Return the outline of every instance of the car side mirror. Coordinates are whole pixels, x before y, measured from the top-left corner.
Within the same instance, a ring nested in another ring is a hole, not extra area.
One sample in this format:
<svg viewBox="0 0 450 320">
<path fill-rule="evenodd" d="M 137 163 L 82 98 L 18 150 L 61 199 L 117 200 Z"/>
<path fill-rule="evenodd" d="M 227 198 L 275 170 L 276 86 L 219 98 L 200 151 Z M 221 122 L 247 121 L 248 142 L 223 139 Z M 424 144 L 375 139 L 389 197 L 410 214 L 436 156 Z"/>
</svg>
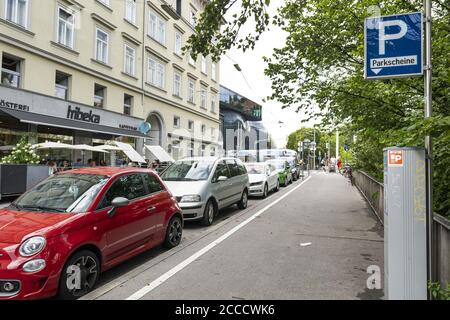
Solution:
<svg viewBox="0 0 450 320">
<path fill-rule="evenodd" d="M 217 180 L 217 182 L 222 182 L 227 180 L 229 179 L 225 176 L 219 176 Z"/>
<path fill-rule="evenodd" d="M 117 197 L 113 199 L 111 203 L 112 208 L 107 212 L 108 216 L 113 217 L 115 214 L 117 208 L 124 207 L 128 205 L 130 201 L 126 198 L 122 197 Z"/>
</svg>

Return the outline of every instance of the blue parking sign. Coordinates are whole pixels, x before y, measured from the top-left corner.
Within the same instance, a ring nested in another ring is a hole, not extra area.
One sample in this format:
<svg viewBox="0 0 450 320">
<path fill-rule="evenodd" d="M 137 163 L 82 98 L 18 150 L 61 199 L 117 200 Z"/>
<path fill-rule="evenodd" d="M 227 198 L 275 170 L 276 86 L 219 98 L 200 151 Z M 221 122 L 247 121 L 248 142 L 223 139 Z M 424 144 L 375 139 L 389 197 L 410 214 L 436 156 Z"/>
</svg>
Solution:
<svg viewBox="0 0 450 320">
<path fill-rule="evenodd" d="M 365 19 L 365 79 L 391 78 L 423 75 L 423 16 L 421 12 L 375 17 L 370 17 Z"/>
</svg>

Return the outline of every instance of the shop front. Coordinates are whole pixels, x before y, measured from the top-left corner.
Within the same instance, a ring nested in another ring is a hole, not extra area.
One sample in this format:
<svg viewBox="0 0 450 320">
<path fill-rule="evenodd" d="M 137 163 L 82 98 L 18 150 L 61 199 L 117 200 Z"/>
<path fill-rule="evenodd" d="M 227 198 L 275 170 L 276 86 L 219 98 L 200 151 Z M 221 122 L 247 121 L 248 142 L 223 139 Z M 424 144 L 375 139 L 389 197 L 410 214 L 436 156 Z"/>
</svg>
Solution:
<svg viewBox="0 0 450 320">
<path fill-rule="evenodd" d="M 126 115 L 110 111 L 23 90 L 7 87 L 0 85 L 0 159 L 10 153 L 12 149 L 23 136 L 27 137 L 30 143 L 34 144 L 49 141 L 71 144 L 85 144 L 91 146 L 104 145 L 114 141 L 126 143 L 130 145 L 141 154 L 143 152 L 144 140 L 150 137 L 142 131 L 144 120 Z M 39 154 L 47 161 L 53 160 L 59 163 L 67 159 L 70 163 L 74 163 L 81 158 L 86 166 L 89 159 L 95 160 L 97 164 L 104 160 L 107 165 L 121 165 L 125 160 L 126 156 L 118 152 L 114 159 L 100 152 L 87 151 L 81 150 L 53 149 L 48 150 L 40 150 Z"/>
</svg>

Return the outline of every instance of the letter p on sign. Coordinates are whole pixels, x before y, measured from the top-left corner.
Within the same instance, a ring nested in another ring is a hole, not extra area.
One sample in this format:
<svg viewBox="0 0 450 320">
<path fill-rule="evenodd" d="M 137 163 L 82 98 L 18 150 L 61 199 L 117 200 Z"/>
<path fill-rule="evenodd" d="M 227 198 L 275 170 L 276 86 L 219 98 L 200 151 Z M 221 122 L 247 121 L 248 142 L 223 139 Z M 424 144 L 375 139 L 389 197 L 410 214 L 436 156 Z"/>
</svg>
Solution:
<svg viewBox="0 0 450 320">
<path fill-rule="evenodd" d="M 402 167 L 403 165 L 403 151 L 399 150 L 389 150 L 388 153 L 388 166 L 393 166 Z"/>
<path fill-rule="evenodd" d="M 388 20 L 386 21 L 380 21 L 379 24 L 379 55 L 385 55 L 385 45 L 386 41 L 393 40 L 397 40 L 405 36 L 408 30 L 408 26 L 407 25 L 404 21 L 400 20 Z M 392 26 L 396 26 L 400 28 L 399 32 L 395 33 L 386 34 L 386 27 L 394 27 Z"/>
</svg>

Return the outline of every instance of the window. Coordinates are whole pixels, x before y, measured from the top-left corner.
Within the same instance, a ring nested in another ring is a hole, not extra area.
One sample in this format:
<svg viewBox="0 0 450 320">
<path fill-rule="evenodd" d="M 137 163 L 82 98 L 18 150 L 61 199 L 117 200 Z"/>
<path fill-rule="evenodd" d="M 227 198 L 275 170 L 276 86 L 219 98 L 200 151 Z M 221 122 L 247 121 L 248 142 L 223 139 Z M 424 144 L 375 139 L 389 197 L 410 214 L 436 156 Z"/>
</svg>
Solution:
<svg viewBox="0 0 450 320">
<path fill-rule="evenodd" d="M 60 7 L 58 9 L 58 43 L 73 49 L 74 43 L 74 23 L 75 23 L 73 14 Z"/>
<path fill-rule="evenodd" d="M 174 51 L 177 55 L 181 56 L 182 54 L 182 36 L 180 32 L 176 31 L 175 32 L 175 38 Z"/>
<path fill-rule="evenodd" d="M 216 182 L 217 180 L 220 176 L 224 176 L 228 178 L 230 177 L 229 169 L 228 168 L 224 161 L 222 161 L 217 164 L 216 170 L 213 177 L 213 182 Z"/>
<path fill-rule="evenodd" d="M 176 116 L 174 116 L 173 120 L 173 124 L 174 128 L 179 128 L 180 126 L 180 117 Z"/>
<path fill-rule="evenodd" d="M 204 56 L 201 56 L 201 72 L 205 74 L 207 74 L 207 70 L 206 59 Z"/>
<path fill-rule="evenodd" d="M 124 50 L 124 72 L 130 75 L 134 76 L 135 74 L 135 60 L 136 50 L 128 45 L 126 44 L 125 43 Z"/>
<path fill-rule="evenodd" d="M 62 99 L 67 100 L 68 98 L 69 80 L 70 76 L 64 73 L 56 71 L 55 84 L 55 96 Z"/>
<path fill-rule="evenodd" d="M 180 145 L 180 141 L 176 141 L 178 140 L 172 142 L 172 150 L 171 148 L 172 153 L 172 157 L 176 160 L 180 159 L 181 155 Z"/>
<path fill-rule="evenodd" d="M 26 28 L 27 27 L 28 13 L 28 4 L 29 0 L 6 0 L 6 4 L 5 13 L 6 11 L 5 19 Z"/>
<path fill-rule="evenodd" d="M 132 108 L 133 102 L 133 97 L 127 94 L 125 94 L 124 97 L 124 114 L 129 115 L 131 115 Z"/>
<path fill-rule="evenodd" d="M 106 64 L 108 63 L 109 54 L 108 50 L 109 44 L 109 34 L 102 30 L 98 28 L 96 30 L 96 60 Z"/>
<path fill-rule="evenodd" d="M 212 80 L 216 81 L 217 80 L 216 77 L 217 76 L 216 73 L 216 63 L 212 63 L 211 68 L 211 76 Z"/>
<path fill-rule="evenodd" d="M 143 179 L 141 174 L 128 174 L 130 175 L 121 176 L 114 182 L 106 193 L 99 206 L 97 209 L 101 209 L 109 207 L 114 199 L 118 197 L 123 197 L 131 200 L 142 197 L 146 195 L 146 191 L 144 186 Z"/>
<path fill-rule="evenodd" d="M 188 101 L 194 104 L 195 102 L 195 81 L 190 79 L 189 81 L 188 90 Z"/>
<path fill-rule="evenodd" d="M 136 24 L 136 0 L 125 0 L 125 19 L 133 24 Z"/>
<path fill-rule="evenodd" d="M 206 147 L 203 143 L 201 146 L 200 155 L 202 157 L 206 156 L 205 155 L 205 151 Z"/>
<path fill-rule="evenodd" d="M 94 106 L 99 108 L 103 108 L 105 104 L 106 87 L 96 84 L 95 83 L 94 90 Z"/>
<path fill-rule="evenodd" d="M 144 183 L 147 187 L 148 189 L 148 193 L 151 194 L 159 192 L 164 190 L 164 188 L 156 177 L 150 174 L 145 174 L 143 175 L 144 179 Z"/>
<path fill-rule="evenodd" d="M 188 148 L 187 149 L 189 158 L 190 157 L 194 157 L 194 143 L 192 142 L 188 144 Z"/>
<path fill-rule="evenodd" d="M 217 97 L 216 94 L 211 94 L 211 110 L 209 111 L 214 112 L 216 111 L 216 101 Z"/>
<path fill-rule="evenodd" d="M 195 28 L 197 22 L 196 13 L 192 8 L 190 11 L 190 23 L 193 28 Z"/>
<path fill-rule="evenodd" d="M 149 83 L 162 89 L 165 87 L 165 65 L 159 62 L 153 58 L 149 58 L 149 68 L 148 79 Z"/>
<path fill-rule="evenodd" d="M 182 14 L 182 5 L 181 0 L 176 0 L 176 12 L 180 17 Z"/>
<path fill-rule="evenodd" d="M 214 157 L 216 154 L 215 147 L 211 147 L 210 152 L 210 156 Z"/>
<path fill-rule="evenodd" d="M 158 42 L 164 45 L 165 43 L 165 32 L 166 24 L 165 20 L 152 11 L 150 11 L 149 16 L 149 20 L 148 35 Z"/>
<path fill-rule="evenodd" d="M 189 59 L 188 62 L 189 64 L 195 67 L 196 62 L 191 55 L 192 54 L 189 54 L 188 59 Z"/>
<path fill-rule="evenodd" d="M 181 97 L 181 83 L 182 79 L 181 74 L 180 74 L 176 72 L 174 74 L 174 79 L 173 94 L 178 97 Z"/>
<path fill-rule="evenodd" d="M 229 169 L 231 177 L 238 176 L 241 174 L 241 171 L 238 165 L 235 160 L 226 160 L 227 165 Z"/>
<path fill-rule="evenodd" d="M 190 120 L 188 122 L 188 130 L 193 131 L 194 129 L 194 121 Z"/>
<path fill-rule="evenodd" d="M 211 139 L 214 139 L 215 137 L 215 128 L 211 128 Z"/>
<path fill-rule="evenodd" d="M 202 87 L 201 90 L 201 108 L 206 109 L 207 107 L 206 108 L 207 95 L 206 88 Z"/>
<path fill-rule="evenodd" d="M 20 59 L 3 54 L 2 60 L 1 77 L 1 84 L 17 88 L 21 87 L 21 61 Z"/>
<path fill-rule="evenodd" d="M 205 135 L 206 133 L 206 125 L 203 124 L 201 127 L 201 131 L 202 135 Z"/>
</svg>

